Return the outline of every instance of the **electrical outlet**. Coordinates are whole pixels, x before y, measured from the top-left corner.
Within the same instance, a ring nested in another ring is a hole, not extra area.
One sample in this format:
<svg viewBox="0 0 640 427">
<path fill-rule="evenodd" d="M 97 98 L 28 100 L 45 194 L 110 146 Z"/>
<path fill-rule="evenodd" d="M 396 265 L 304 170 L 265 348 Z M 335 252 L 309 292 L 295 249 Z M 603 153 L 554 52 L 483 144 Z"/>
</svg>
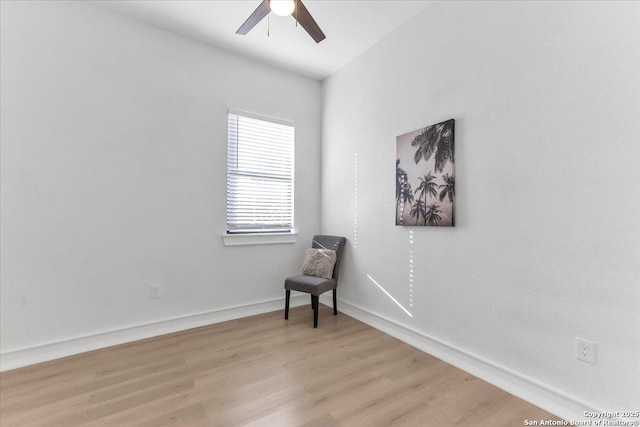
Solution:
<svg viewBox="0 0 640 427">
<path fill-rule="evenodd" d="M 160 285 L 151 285 L 150 288 L 150 299 L 160 298 L 159 297 L 159 295 Z"/>
<path fill-rule="evenodd" d="M 579 338 L 576 338 L 576 358 L 591 364 L 596 364 L 595 357 L 595 348 L 596 344 L 594 342 Z"/>
</svg>

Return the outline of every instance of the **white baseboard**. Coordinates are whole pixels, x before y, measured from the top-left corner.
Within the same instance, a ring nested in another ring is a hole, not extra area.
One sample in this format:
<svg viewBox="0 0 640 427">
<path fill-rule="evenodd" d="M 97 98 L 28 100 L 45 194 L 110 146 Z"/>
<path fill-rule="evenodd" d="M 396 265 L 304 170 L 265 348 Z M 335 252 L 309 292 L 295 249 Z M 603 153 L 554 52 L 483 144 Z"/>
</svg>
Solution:
<svg viewBox="0 0 640 427">
<path fill-rule="evenodd" d="M 150 323 L 112 330 L 79 337 L 70 338 L 58 341 L 0 353 L 0 371 L 5 371 L 111 346 L 203 326 L 254 315 L 284 309 L 284 298 L 270 300 L 254 303 L 172 318 Z M 308 303 L 308 297 L 304 295 L 292 296 L 290 306 L 293 307 Z"/>
<path fill-rule="evenodd" d="M 600 413 L 605 411 L 562 391 L 501 365 L 407 326 L 343 300 L 338 300 L 338 310 L 366 324 L 384 332 L 416 348 L 477 377 L 509 393 L 545 410 L 567 421 L 589 421 L 584 415 L 585 411 Z M 333 303 L 331 297 L 324 295 L 320 301 L 324 304 L 332 307 Z"/>
</svg>

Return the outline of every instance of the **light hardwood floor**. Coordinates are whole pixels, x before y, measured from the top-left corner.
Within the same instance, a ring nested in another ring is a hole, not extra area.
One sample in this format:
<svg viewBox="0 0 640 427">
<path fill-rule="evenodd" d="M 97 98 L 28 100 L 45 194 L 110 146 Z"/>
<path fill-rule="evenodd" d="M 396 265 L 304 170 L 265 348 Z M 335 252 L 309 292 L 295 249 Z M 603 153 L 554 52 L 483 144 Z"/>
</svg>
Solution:
<svg viewBox="0 0 640 427">
<path fill-rule="evenodd" d="M 287 322 L 281 311 L 245 318 L 77 355 L 0 374 L 0 426 L 77 426 L 81 425 L 120 426 L 227 426 L 250 425 L 273 426 L 524 426 L 524 420 L 554 420 L 558 418 L 493 386 L 341 313 L 334 317 L 330 308 L 320 304 L 319 329 L 312 329 L 312 311 L 309 306 L 292 308 Z"/>
</svg>

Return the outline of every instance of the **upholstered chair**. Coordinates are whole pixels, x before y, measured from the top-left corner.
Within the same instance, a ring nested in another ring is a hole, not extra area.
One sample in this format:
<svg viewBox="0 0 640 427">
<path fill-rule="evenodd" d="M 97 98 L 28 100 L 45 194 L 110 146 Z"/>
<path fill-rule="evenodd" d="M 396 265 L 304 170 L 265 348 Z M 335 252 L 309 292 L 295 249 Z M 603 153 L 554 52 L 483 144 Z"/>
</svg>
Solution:
<svg viewBox="0 0 640 427">
<path fill-rule="evenodd" d="M 317 235 L 313 237 L 312 246 L 313 249 L 327 249 L 335 251 L 335 264 L 329 278 L 325 277 L 317 277 L 313 275 L 305 274 L 289 277 L 285 281 L 284 285 L 286 297 L 285 308 L 285 319 L 288 319 L 289 310 L 290 296 L 292 290 L 311 294 L 311 304 L 314 311 L 314 328 L 317 328 L 318 320 L 318 307 L 319 295 L 332 289 L 333 293 L 333 303 L 334 315 L 337 315 L 337 303 L 336 292 L 338 284 L 338 276 L 341 257 L 346 240 L 343 236 Z M 305 260 L 305 267 L 307 267 L 307 256 Z"/>
</svg>

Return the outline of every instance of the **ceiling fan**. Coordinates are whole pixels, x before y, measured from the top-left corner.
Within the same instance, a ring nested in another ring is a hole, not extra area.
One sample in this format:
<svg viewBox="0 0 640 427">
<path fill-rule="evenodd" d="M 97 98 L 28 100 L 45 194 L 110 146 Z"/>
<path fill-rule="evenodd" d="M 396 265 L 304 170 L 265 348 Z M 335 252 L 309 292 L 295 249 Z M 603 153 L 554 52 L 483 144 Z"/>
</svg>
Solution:
<svg viewBox="0 0 640 427">
<path fill-rule="evenodd" d="M 281 16 L 292 15 L 315 41 L 318 43 L 325 39 L 326 37 L 301 0 L 263 0 L 262 2 L 235 33 L 245 35 L 261 21 L 266 16 L 271 12 Z"/>
</svg>

